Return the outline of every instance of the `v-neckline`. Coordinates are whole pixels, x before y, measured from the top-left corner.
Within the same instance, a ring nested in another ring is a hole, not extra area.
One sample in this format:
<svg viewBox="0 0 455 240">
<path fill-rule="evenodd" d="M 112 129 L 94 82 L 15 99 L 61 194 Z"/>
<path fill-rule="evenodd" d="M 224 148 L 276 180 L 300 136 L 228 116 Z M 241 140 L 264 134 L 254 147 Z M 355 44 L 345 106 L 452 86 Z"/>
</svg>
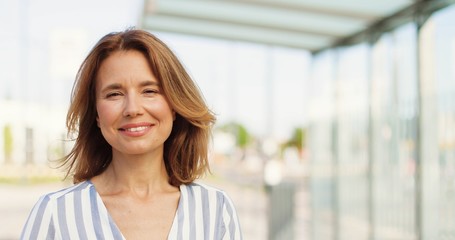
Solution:
<svg viewBox="0 0 455 240">
<path fill-rule="evenodd" d="M 98 210 L 99 213 L 104 212 L 107 214 L 107 218 L 109 222 L 112 222 L 112 227 L 116 228 L 112 230 L 114 230 L 120 233 L 121 236 L 123 240 L 127 240 L 126 239 L 115 221 L 109 212 L 101 197 L 92 181 L 91 180 L 87 180 L 87 181 L 91 188 L 93 188 L 96 195 L 96 197 L 97 201 L 101 203 L 98 207 L 99 208 L 101 207 L 103 211 Z M 183 208 L 183 200 L 182 187 L 185 185 L 183 184 L 179 186 L 179 190 L 180 194 L 177 208 L 176 209 L 172 224 L 170 229 L 167 235 L 167 239 L 177 230 L 173 228 L 176 228 L 178 224 L 178 217 L 181 208 Z"/>
</svg>

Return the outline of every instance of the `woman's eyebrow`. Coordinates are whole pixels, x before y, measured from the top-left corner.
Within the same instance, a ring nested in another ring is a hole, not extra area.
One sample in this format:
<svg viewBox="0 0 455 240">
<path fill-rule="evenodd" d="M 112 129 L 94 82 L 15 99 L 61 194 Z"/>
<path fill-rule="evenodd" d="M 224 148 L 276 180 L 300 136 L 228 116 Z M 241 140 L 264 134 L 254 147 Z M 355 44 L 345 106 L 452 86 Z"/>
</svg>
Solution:
<svg viewBox="0 0 455 240">
<path fill-rule="evenodd" d="M 104 87 L 101 91 L 102 92 L 104 92 L 110 90 L 114 90 L 121 89 L 122 87 L 122 85 L 118 83 L 114 83 L 110 84 Z"/>
<path fill-rule="evenodd" d="M 139 85 L 142 87 L 149 86 L 160 86 L 160 85 L 157 81 L 147 80 L 146 81 L 142 81 Z"/>
<path fill-rule="evenodd" d="M 113 83 L 104 87 L 101 91 L 102 92 L 104 92 L 110 90 L 117 90 L 122 88 L 123 87 L 122 84 L 118 83 Z M 139 83 L 140 88 L 141 87 L 150 86 L 158 86 L 159 88 L 160 84 L 158 82 L 150 80 L 146 80 Z"/>
</svg>

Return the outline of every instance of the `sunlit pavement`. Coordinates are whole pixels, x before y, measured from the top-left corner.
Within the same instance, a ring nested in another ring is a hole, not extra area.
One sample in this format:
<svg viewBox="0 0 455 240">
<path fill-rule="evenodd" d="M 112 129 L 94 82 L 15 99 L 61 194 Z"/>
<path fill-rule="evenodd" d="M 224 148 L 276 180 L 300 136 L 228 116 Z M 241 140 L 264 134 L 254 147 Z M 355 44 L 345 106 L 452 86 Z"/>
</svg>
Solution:
<svg viewBox="0 0 455 240">
<path fill-rule="evenodd" d="M 54 191 L 64 186 L 63 183 L 32 184 L 19 184 L 0 184 L 0 239 L 2 240 L 19 239 L 21 231 L 31 209 L 41 195 L 45 194 L 45 193 Z"/>
<path fill-rule="evenodd" d="M 263 182 L 263 177 L 261 173 L 245 171 L 241 166 L 234 167 L 230 166 L 223 166 L 222 168 L 216 167 L 213 170 L 215 177 L 209 177 L 201 181 L 226 191 L 233 201 L 239 216 L 243 234 L 245 239 L 264 240 L 268 239 L 268 221 L 270 204 L 268 194 Z M 295 184 L 295 199 L 293 227 L 295 240 L 304 240 L 308 239 L 309 233 L 308 229 L 310 220 L 309 203 L 309 195 L 306 186 L 306 178 L 301 176 L 291 179 L 287 179 Z M 277 238 L 281 240 L 289 240 L 287 239 Z"/>
</svg>

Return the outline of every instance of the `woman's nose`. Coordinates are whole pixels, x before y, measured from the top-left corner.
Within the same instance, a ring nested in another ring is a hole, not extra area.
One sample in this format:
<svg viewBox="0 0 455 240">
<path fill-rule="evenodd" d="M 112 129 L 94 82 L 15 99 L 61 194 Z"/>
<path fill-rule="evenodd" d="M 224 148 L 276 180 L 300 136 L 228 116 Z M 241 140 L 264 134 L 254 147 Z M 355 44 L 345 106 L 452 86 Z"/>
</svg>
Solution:
<svg viewBox="0 0 455 240">
<path fill-rule="evenodd" d="M 123 113 L 124 117 L 134 117 L 142 114 L 142 107 L 140 97 L 134 94 L 129 94 L 125 99 L 125 104 L 124 111 Z"/>
</svg>

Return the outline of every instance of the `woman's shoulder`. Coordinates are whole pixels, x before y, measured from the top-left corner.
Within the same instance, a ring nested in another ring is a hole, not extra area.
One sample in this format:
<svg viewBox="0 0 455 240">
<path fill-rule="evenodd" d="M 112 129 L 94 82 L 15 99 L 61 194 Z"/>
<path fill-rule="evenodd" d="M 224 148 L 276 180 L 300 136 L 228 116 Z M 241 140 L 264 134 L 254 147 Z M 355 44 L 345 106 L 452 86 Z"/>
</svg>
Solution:
<svg viewBox="0 0 455 240">
<path fill-rule="evenodd" d="M 226 194 L 225 191 L 216 187 L 199 182 L 192 182 L 192 183 L 184 185 L 181 186 L 184 188 L 185 188 L 190 191 L 195 191 L 193 190 L 200 191 L 206 191 L 211 193 L 215 193 Z"/>
<path fill-rule="evenodd" d="M 195 182 L 185 185 L 181 185 L 180 190 L 182 195 L 184 199 L 193 199 L 198 202 L 199 200 L 212 202 L 215 201 L 219 204 L 223 205 L 226 201 L 231 202 L 230 198 L 227 193 L 223 190 L 214 186 L 199 182 Z"/>
<path fill-rule="evenodd" d="M 64 197 L 75 194 L 75 193 L 79 193 L 85 190 L 89 190 L 91 186 L 93 186 L 91 182 L 89 181 L 84 181 L 73 185 L 62 188 L 59 190 L 52 192 L 46 194 L 41 197 L 43 199 L 53 200 L 57 200 L 63 197 Z"/>
</svg>

